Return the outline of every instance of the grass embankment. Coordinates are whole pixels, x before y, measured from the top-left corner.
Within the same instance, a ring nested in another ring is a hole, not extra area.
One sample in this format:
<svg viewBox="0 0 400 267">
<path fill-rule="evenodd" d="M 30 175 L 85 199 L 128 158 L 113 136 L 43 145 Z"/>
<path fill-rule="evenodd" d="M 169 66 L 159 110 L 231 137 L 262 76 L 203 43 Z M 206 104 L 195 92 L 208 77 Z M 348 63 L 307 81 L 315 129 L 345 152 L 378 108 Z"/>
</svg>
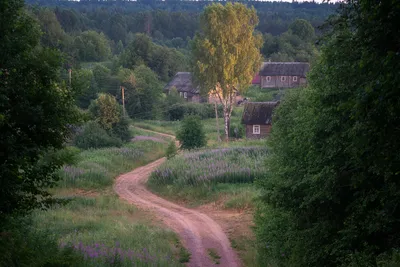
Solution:
<svg viewBox="0 0 400 267">
<path fill-rule="evenodd" d="M 148 183 L 149 188 L 156 193 L 166 198 L 191 207 L 197 207 L 201 209 L 211 203 L 217 212 L 215 217 L 227 232 L 233 246 L 238 252 L 245 266 L 255 266 L 256 258 L 256 248 L 255 241 L 249 227 L 252 223 L 252 211 L 260 192 L 252 182 L 266 172 L 264 161 L 267 155 L 266 147 L 232 147 L 227 148 L 212 149 L 190 152 L 176 156 L 165 163 L 152 173 Z M 214 261 L 218 259 L 210 254 Z"/>
<path fill-rule="evenodd" d="M 161 225 L 157 225 L 149 214 L 134 207 L 120 200 L 112 190 L 112 185 L 115 177 L 163 156 L 167 144 L 153 141 L 139 141 L 133 143 L 129 143 L 120 148 L 111 148 L 81 151 L 76 164 L 72 166 L 65 166 L 60 172 L 62 179 L 57 187 L 52 190 L 56 197 L 68 200 L 68 204 L 54 207 L 47 211 L 37 211 L 32 215 L 33 227 L 46 230 L 49 235 L 56 237 L 60 247 L 68 247 L 79 254 L 83 255 L 84 259 L 79 266 L 181 266 L 180 258 L 184 251 L 175 233 L 169 230 L 163 229 Z"/>
</svg>

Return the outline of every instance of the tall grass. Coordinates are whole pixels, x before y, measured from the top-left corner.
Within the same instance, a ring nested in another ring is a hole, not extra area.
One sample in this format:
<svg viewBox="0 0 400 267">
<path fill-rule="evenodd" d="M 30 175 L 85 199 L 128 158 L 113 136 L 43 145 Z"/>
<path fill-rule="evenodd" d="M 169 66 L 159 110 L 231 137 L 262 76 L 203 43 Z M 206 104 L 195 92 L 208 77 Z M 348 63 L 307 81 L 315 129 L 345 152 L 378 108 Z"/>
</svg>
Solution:
<svg viewBox="0 0 400 267">
<path fill-rule="evenodd" d="M 253 199 L 259 195 L 258 191 L 252 183 L 257 178 L 265 173 L 265 166 L 264 161 L 268 151 L 264 148 L 258 147 L 237 147 L 235 148 L 226 148 L 207 150 L 192 152 L 177 156 L 169 160 L 153 172 L 148 182 L 149 187 L 154 191 L 170 199 L 182 201 L 191 206 L 195 206 L 210 202 L 221 202 L 222 208 L 231 209 L 243 209 L 253 207 Z"/>
<path fill-rule="evenodd" d="M 150 217 L 133 206 L 120 201 L 117 196 L 110 194 L 104 194 L 94 197 L 77 197 L 71 198 L 68 204 L 61 207 L 55 207 L 45 212 L 35 212 L 32 217 L 34 226 L 46 229 L 48 234 L 57 238 L 60 249 L 71 249 L 77 254 L 81 255 L 84 260 L 78 266 L 181 266 L 177 257 L 181 246 L 174 232 L 153 225 Z"/>
<path fill-rule="evenodd" d="M 149 162 L 162 156 L 165 150 L 166 144 L 150 141 L 139 141 L 141 142 L 129 143 L 120 148 L 114 148 L 94 149 L 82 151 L 79 155 L 78 164 L 65 166 L 58 172 L 62 178 L 59 184 L 60 187 L 67 188 L 94 189 L 104 188 L 108 186 L 112 185 L 114 178 L 120 174 L 131 170 L 136 167 Z"/>
<path fill-rule="evenodd" d="M 173 158 L 153 172 L 150 179 L 150 183 L 162 185 L 171 184 L 183 186 L 197 186 L 202 184 L 217 183 L 247 183 L 252 182 L 257 177 L 265 173 L 265 167 L 264 160 L 267 153 L 266 149 L 255 147 L 238 147 L 236 148 L 225 148 L 200 151 L 189 153 Z"/>
</svg>

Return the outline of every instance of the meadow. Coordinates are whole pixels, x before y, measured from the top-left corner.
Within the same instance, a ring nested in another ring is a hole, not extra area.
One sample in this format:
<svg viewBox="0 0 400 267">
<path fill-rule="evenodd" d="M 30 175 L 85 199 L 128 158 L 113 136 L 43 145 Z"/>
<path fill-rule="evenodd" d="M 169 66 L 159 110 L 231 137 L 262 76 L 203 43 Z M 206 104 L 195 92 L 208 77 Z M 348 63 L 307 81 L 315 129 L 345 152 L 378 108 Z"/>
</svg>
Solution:
<svg viewBox="0 0 400 267">
<path fill-rule="evenodd" d="M 241 209 L 252 206 L 253 199 L 257 196 L 258 192 L 252 182 L 265 173 L 265 166 L 264 161 L 267 154 L 267 149 L 260 147 L 231 147 L 225 148 L 203 150 L 181 154 L 169 160 L 153 172 L 148 182 L 149 187 L 154 191 L 170 199 L 186 202 L 190 206 L 194 206 L 223 199 L 222 207 L 226 208 Z"/>
<path fill-rule="evenodd" d="M 166 198 L 192 208 L 205 209 L 206 214 L 210 212 L 209 207 L 212 207 L 210 215 L 222 225 L 226 230 L 232 246 L 237 252 L 244 266 L 257 266 L 257 245 L 251 230 L 253 211 L 261 193 L 253 182 L 266 172 L 265 162 L 268 152 L 263 141 L 254 142 L 260 146 L 245 147 L 242 145 L 253 141 L 236 141 L 238 142 L 223 143 L 226 147 L 199 150 L 180 154 L 170 159 L 153 172 L 148 182 L 148 187 L 154 192 Z"/>
<path fill-rule="evenodd" d="M 26 255 L 37 255 L 39 251 L 53 251 L 54 258 L 49 265 L 61 266 L 66 262 L 75 266 L 183 266 L 183 262 L 188 261 L 188 253 L 179 240 L 178 236 L 172 231 L 166 228 L 147 212 L 140 210 L 121 200 L 113 191 L 112 186 L 115 178 L 119 175 L 155 160 L 163 156 L 168 143 L 148 140 L 127 143 L 122 147 L 82 150 L 75 149 L 76 153 L 75 163 L 63 167 L 59 172 L 61 178 L 57 186 L 50 191 L 54 196 L 64 204 L 54 205 L 46 211 L 36 210 L 27 218 L 29 222 L 29 233 L 20 234 L 21 242 L 32 244 L 26 247 L 26 251 L 13 251 L 12 246 L 6 249 L 8 255 L 0 265 L 9 266 L 15 257 L 27 257 L 26 262 L 31 266 L 43 266 L 50 263 L 42 260 L 47 256 L 35 258 Z M 16 227 L 11 230 L 16 237 L 21 228 Z M 41 246 L 35 245 L 35 240 L 41 240 Z M 29 236 L 28 240 L 24 241 L 25 236 Z M 138 130 L 132 129 L 136 135 Z"/>
</svg>

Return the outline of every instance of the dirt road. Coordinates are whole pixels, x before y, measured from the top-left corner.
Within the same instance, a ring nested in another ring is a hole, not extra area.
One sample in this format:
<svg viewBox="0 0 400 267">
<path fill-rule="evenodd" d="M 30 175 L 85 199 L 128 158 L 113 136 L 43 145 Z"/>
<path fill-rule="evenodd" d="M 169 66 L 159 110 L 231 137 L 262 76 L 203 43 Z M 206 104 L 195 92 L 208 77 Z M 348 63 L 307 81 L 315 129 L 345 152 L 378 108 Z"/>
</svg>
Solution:
<svg viewBox="0 0 400 267">
<path fill-rule="evenodd" d="M 146 189 L 145 183 L 152 171 L 165 161 L 165 157 L 147 165 L 136 169 L 131 172 L 122 175 L 117 178 L 114 188 L 118 195 L 129 202 L 141 208 L 152 211 L 170 227 L 179 234 L 185 246 L 191 252 L 191 258 L 188 266 L 205 267 L 211 266 L 232 267 L 240 266 L 237 256 L 231 247 L 228 239 L 222 229 L 216 222 L 206 215 L 197 211 L 189 209 L 168 201 L 152 193 Z M 215 249 L 221 258 L 218 266 L 210 259 L 208 249 Z"/>
</svg>

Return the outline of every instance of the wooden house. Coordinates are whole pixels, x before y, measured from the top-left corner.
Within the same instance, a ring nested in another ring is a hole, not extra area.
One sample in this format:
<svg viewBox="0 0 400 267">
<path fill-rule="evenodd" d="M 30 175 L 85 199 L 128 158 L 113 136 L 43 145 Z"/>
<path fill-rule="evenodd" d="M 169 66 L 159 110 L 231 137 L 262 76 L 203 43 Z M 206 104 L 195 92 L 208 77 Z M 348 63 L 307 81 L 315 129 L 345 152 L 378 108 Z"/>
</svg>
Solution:
<svg viewBox="0 0 400 267">
<path fill-rule="evenodd" d="M 173 78 L 164 88 L 164 92 L 168 94 L 172 88 L 175 88 L 182 98 L 189 102 L 206 102 L 206 99 L 203 99 L 200 95 L 200 91 L 199 87 L 194 86 L 192 82 L 192 74 L 189 72 L 178 72 Z"/>
<path fill-rule="evenodd" d="M 242 118 L 242 122 L 245 126 L 246 132 L 246 137 L 252 139 L 258 139 L 263 138 L 268 136 L 271 130 L 272 124 L 272 120 L 273 110 L 279 105 L 279 101 L 277 102 L 249 102 L 245 104 L 243 113 Z"/>
<path fill-rule="evenodd" d="M 259 83 L 261 88 L 285 88 L 298 87 L 307 84 L 306 75 L 310 68 L 308 63 L 302 62 L 263 62 L 259 74 Z"/>
<path fill-rule="evenodd" d="M 213 103 L 219 103 L 220 101 L 218 97 L 212 94 L 206 97 L 200 95 L 200 89 L 198 86 L 194 86 L 192 80 L 192 74 L 189 72 L 178 72 L 168 84 L 163 89 L 164 93 L 168 94 L 174 87 L 183 99 L 189 102 L 195 102 L 200 103 L 204 102 Z M 243 100 L 243 97 L 237 92 L 236 94 L 235 103 Z"/>
</svg>

